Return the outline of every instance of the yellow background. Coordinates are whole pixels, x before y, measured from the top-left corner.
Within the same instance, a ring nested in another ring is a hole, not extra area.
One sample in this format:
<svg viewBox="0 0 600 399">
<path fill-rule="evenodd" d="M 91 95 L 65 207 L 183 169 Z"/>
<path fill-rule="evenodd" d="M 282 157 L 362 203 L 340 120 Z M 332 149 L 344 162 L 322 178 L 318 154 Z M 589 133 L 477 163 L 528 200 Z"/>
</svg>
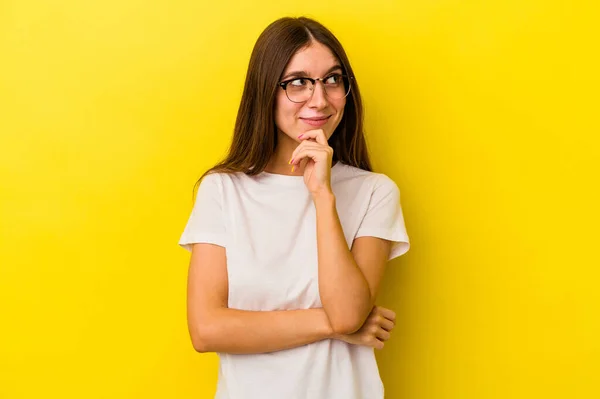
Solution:
<svg viewBox="0 0 600 399">
<path fill-rule="evenodd" d="M 185 288 L 188 254 L 176 245 L 191 208 L 193 183 L 201 173 L 219 159 L 228 146 L 251 48 L 259 34 L 272 20 L 285 15 L 315 17 L 331 29 L 345 45 L 364 94 L 368 138 L 376 169 L 399 183 L 412 250 L 390 264 L 379 303 L 398 311 L 398 324 L 391 340 L 378 356 L 388 399 L 600 398 L 600 387 L 591 380 L 600 373 L 598 163 L 598 13 L 591 2 L 546 0 L 472 1 L 304 1 L 300 2 L 236 1 L 64 1 L 2 0 L 0 10 L 0 398 L 211 398 L 216 385 L 216 355 L 193 352 L 185 322 Z"/>
</svg>

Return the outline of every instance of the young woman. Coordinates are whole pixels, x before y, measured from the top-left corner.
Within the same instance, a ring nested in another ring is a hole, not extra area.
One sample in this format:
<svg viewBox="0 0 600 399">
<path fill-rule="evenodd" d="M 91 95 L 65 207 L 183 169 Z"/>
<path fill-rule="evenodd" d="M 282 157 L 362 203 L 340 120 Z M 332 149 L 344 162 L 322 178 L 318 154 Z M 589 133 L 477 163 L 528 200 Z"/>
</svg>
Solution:
<svg viewBox="0 0 600 399">
<path fill-rule="evenodd" d="M 382 348 L 394 325 L 394 312 L 374 305 L 387 261 L 405 253 L 409 247 L 397 186 L 387 175 L 372 172 L 363 133 L 363 111 L 357 81 L 342 46 L 332 33 L 316 21 L 306 18 L 282 18 L 269 25 L 257 40 L 251 58 L 228 157 L 201 177 L 195 203 L 179 244 L 191 252 L 188 286 L 188 325 L 194 348 L 200 352 L 218 352 L 220 359 L 217 399 L 380 399 L 384 396 L 373 348 Z"/>
</svg>

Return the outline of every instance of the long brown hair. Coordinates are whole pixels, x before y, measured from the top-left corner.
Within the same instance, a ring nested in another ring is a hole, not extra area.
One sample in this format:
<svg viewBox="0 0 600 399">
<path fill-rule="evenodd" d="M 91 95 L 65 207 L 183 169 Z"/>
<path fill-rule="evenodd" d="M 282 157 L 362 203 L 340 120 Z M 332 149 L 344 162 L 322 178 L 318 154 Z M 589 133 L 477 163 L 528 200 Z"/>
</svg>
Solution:
<svg viewBox="0 0 600 399">
<path fill-rule="evenodd" d="M 263 171 L 275 152 L 277 141 L 277 131 L 275 123 L 274 108 L 277 90 L 282 90 L 278 84 L 289 61 L 297 51 L 307 46 L 314 40 L 328 47 L 340 61 L 346 75 L 354 77 L 352 80 L 350 94 L 347 98 L 343 117 L 333 134 L 329 139 L 329 145 L 334 149 L 333 160 L 365 170 L 372 171 L 363 130 L 363 108 L 358 84 L 344 49 L 332 32 L 315 20 L 305 17 L 294 18 L 285 17 L 272 22 L 259 36 L 251 54 L 243 92 L 238 112 L 232 140 L 228 153 L 223 160 L 205 172 L 197 182 L 195 188 L 207 174 L 216 172 L 229 173 L 242 172 L 248 175 L 257 175 Z"/>
</svg>

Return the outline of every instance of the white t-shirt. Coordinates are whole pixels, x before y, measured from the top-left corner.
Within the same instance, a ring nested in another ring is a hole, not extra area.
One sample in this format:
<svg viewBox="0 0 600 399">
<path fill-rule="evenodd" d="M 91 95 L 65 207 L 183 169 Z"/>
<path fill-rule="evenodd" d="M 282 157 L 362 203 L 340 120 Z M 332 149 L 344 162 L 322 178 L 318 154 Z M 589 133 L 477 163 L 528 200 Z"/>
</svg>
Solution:
<svg viewBox="0 0 600 399">
<path fill-rule="evenodd" d="M 212 243 L 226 248 L 229 288 L 228 307 L 242 310 L 265 311 L 322 308 L 318 286 L 318 268 L 315 206 L 301 176 L 288 176 L 264 172 L 253 177 L 240 173 L 230 174 L 216 173 L 205 176 L 200 185 L 194 207 L 178 244 L 190 251 L 192 243 Z M 352 345 L 339 340 L 327 339 L 314 343 L 276 352 L 246 355 L 219 353 L 220 361 L 216 399 L 383 399 L 384 393 L 373 349 L 365 346 Z M 394 241 L 389 259 L 400 256 L 409 250 L 409 240 L 406 232 L 397 185 L 386 175 L 362 170 L 339 162 L 331 168 L 331 185 L 336 198 L 336 207 L 349 249 L 354 239 L 361 236 L 372 236 Z"/>
</svg>

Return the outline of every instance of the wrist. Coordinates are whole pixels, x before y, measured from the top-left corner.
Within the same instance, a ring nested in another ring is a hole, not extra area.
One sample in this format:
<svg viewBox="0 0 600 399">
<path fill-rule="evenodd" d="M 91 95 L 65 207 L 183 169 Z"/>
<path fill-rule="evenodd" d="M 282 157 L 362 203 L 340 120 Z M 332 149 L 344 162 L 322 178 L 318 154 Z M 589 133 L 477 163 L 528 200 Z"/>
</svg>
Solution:
<svg viewBox="0 0 600 399">
<path fill-rule="evenodd" d="M 335 196 L 331 188 L 325 188 L 321 190 L 313 193 L 311 193 L 313 201 L 315 204 L 315 206 L 329 206 L 335 204 Z"/>
</svg>

